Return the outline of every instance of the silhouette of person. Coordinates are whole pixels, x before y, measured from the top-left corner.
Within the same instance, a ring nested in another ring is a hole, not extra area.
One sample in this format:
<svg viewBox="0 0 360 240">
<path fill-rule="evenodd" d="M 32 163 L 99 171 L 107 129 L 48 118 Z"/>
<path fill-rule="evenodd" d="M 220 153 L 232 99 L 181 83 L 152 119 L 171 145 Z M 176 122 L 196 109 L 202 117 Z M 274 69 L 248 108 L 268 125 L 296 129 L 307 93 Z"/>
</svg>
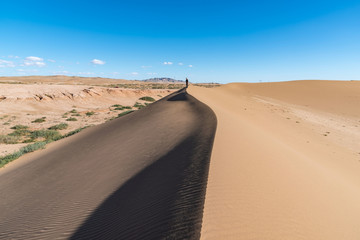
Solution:
<svg viewBox="0 0 360 240">
<path fill-rule="evenodd" d="M 188 88 L 188 82 L 189 82 L 187 77 L 186 80 L 186 88 Z"/>
</svg>

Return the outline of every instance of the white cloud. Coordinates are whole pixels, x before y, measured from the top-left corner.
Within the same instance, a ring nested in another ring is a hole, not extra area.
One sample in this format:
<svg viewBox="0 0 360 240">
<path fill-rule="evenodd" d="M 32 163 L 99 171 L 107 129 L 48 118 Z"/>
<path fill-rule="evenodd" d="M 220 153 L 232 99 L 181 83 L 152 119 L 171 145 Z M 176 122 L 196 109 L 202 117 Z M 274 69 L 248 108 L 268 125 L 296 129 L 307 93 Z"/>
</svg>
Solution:
<svg viewBox="0 0 360 240">
<path fill-rule="evenodd" d="M 96 73 L 92 72 L 78 72 L 79 75 L 93 75 Z"/>
<path fill-rule="evenodd" d="M 95 65 L 104 65 L 105 63 L 106 62 L 98 59 L 94 59 L 90 62 L 93 63 Z"/>
<path fill-rule="evenodd" d="M 180 62 L 180 63 L 177 64 L 181 66 L 183 65 L 184 65 L 184 64 Z"/>
<path fill-rule="evenodd" d="M 56 61 L 52 59 L 48 59 L 49 62 L 55 63 Z"/>
<path fill-rule="evenodd" d="M 20 73 L 25 73 L 23 74 L 27 73 L 31 73 L 38 72 L 38 69 L 16 69 L 16 71 Z"/>
<path fill-rule="evenodd" d="M 165 62 L 162 64 L 167 65 L 172 65 L 174 63 L 172 62 Z"/>
<path fill-rule="evenodd" d="M 42 67 L 46 65 L 42 58 L 33 56 L 28 56 L 30 57 L 26 57 L 23 64 L 25 66 L 35 66 Z"/>
<path fill-rule="evenodd" d="M 19 56 L 9 55 L 8 58 L 12 58 L 16 59 L 21 58 Z"/>
<path fill-rule="evenodd" d="M 194 66 L 192 65 L 187 65 L 191 68 Z"/>
<path fill-rule="evenodd" d="M 43 59 L 39 57 L 31 56 L 27 57 L 26 56 L 25 60 L 30 61 L 43 61 Z"/>
<path fill-rule="evenodd" d="M 140 73 L 136 72 L 132 72 L 131 75 L 138 75 Z"/>
<path fill-rule="evenodd" d="M 26 66 L 35 66 L 42 67 L 46 65 L 44 62 L 39 62 L 29 61 L 25 61 L 24 64 Z"/>
<path fill-rule="evenodd" d="M 153 66 L 141 66 L 141 68 L 146 69 L 147 68 L 151 68 Z"/>
<path fill-rule="evenodd" d="M 4 60 L 0 59 L 0 66 L 1 68 L 6 67 L 15 67 L 15 64 L 11 61 Z"/>
<path fill-rule="evenodd" d="M 54 71 L 53 74 L 67 74 L 71 72 L 65 70 L 63 71 Z"/>
<path fill-rule="evenodd" d="M 147 75 L 157 75 L 157 73 L 154 73 L 151 72 L 147 73 Z"/>
</svg>

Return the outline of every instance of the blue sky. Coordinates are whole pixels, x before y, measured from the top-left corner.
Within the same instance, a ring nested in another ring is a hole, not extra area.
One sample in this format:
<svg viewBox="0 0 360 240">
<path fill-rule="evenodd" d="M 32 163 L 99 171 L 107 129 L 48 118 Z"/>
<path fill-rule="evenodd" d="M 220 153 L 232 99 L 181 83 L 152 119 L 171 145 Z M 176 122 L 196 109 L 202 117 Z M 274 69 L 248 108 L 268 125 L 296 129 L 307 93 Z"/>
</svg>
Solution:
<svg viewBox="0 0 360 240">
<path fill-rule="evenodd" d="M 330 79 L 347 80 L 360 79 L 360 0 L 324 0 L 262 1 L 258 0 L 234 1 L 225 0 L 219 1 L 191 1 L 187 0 L 177 1 L 108 1 L 70 1 L 66 0 L 42 1 L 5 1 L 0 4 L 0 76 L 45 75 L 68 75 L 105 77 L 129 79 L 144 79 L 152 77 L 169 77 L 180 79 L 187 77 L 194 82 L 239 82 L 278 81 L 302 79 Z"/>
</svg>

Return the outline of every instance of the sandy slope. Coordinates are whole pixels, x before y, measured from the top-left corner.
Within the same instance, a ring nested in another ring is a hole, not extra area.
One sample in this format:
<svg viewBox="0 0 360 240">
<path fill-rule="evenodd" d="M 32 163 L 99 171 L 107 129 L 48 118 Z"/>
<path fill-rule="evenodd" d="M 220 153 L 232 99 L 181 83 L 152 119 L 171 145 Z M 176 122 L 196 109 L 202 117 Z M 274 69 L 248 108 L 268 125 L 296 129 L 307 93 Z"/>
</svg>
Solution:
<svg viewBox="0 0 360 240">
<path fill-rule="evenodd" d="M 190 88 L 189 92 L 214 110 L 218 119 L 218 127 L 211 160 L 201 236 L 206 239 L 360 239 L 360 145 L 360 82 L 326 81 L 296 81 L 292 82 L 252 84 L 235 83 L 212 89 Z"/>
<path fill-rule="evenodd" d="M 27 155 L 0 172 L 0 239 L 160 239 L 164 238 L 175 239 L 199 238 L 200 233 L 203 204 L 210 156 L 216 125 L 215 114 L 206 106 L 184 92 L 171 95 L 145 108 L 115 120 L 88 129 L 72 137 L 50 144 L 45 150 Z"/>
</svg>

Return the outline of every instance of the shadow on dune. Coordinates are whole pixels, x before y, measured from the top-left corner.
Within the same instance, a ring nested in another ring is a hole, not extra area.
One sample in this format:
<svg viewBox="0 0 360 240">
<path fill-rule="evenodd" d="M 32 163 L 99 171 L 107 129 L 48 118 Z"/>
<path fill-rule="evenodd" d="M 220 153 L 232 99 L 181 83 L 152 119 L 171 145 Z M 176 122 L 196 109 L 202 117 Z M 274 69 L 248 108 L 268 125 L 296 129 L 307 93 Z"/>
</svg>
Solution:
<svg viewBox="0 0 360 240">
<path fill-rule="evenodd" d="M 167 101 L 187 101 L 188 99 L 188 95 L 185 90 L 182 90 L 182 92 L 180 92 L 177 94 L 168 98 Z"/>
<path fill-rule="evenodd" d="M 196 109 L 199 113 L 199 126 L 196 131 L 191 134 L 164 156 L 131 178 L 103 202 L 77 230 L 70 239 L 199 239 L 200 234 L 203 208 L 210 158 L 216 127 L 216 117 L 212 110 L 189 95 L 183 89 L 166 99 L 170 101 L 185 101 L 189 100 L 194 103 Z"/>
</svg>

